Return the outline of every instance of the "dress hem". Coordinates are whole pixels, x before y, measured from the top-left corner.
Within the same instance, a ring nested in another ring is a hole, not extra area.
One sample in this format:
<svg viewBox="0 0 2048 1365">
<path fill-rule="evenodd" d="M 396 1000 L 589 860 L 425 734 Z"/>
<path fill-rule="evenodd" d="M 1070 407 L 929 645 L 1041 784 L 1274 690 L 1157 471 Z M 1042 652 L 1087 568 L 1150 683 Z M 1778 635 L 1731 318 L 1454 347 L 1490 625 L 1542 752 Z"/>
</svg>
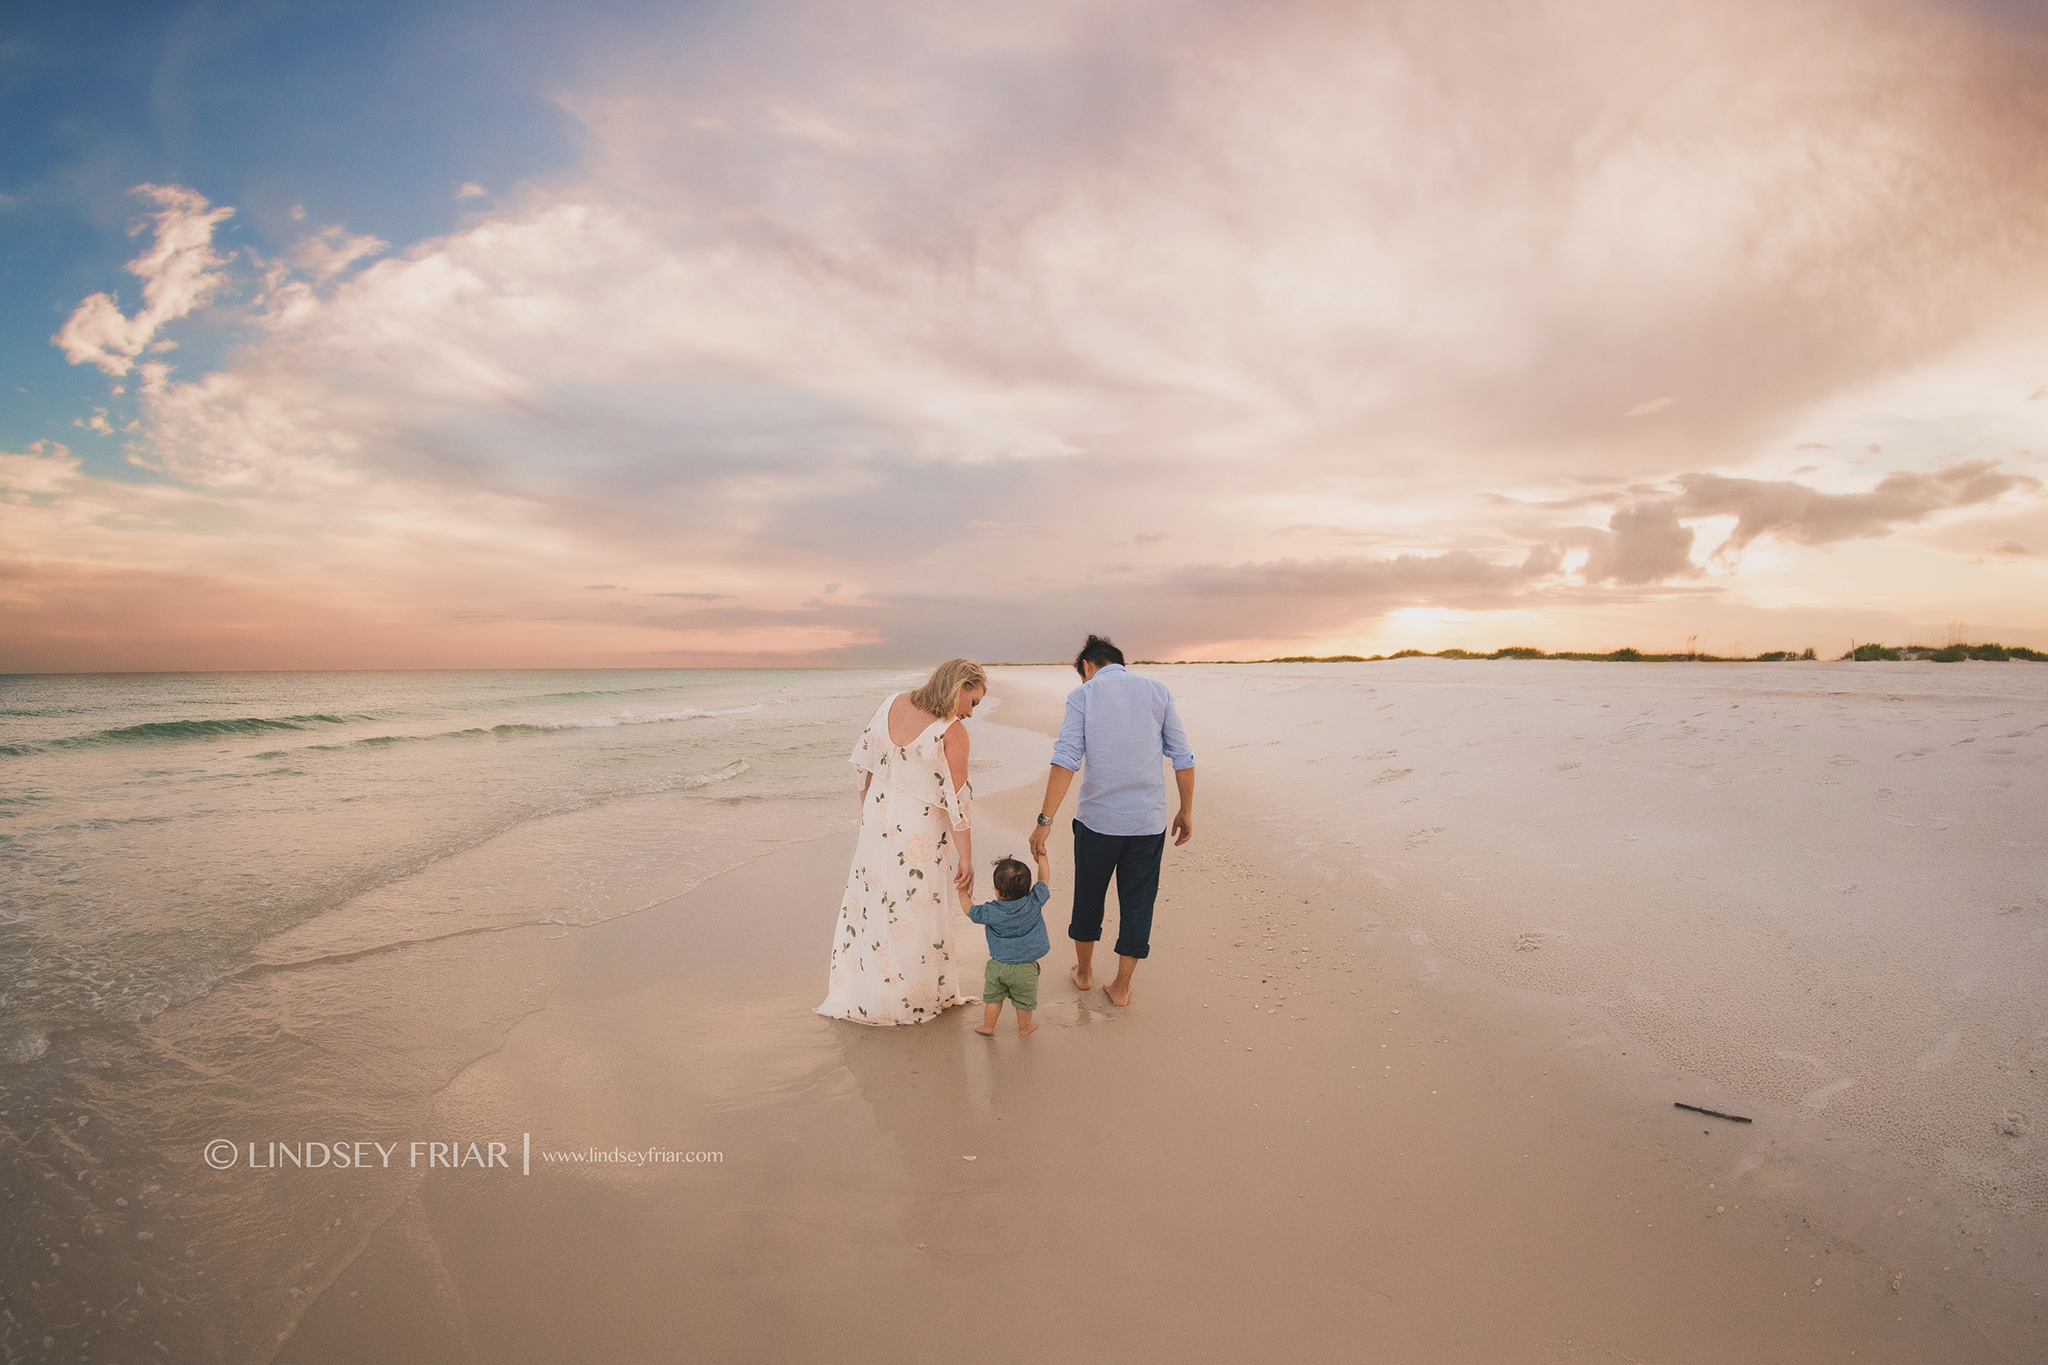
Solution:
<svg viewBox="0 0 2048 1365">
<path fill-rule="evenodd" d="M 934 1021 L 953 1008 L 982 1002 L 975 998 L 962 997 L 940 1007 L 927 1018 L 908 1020 L 883 1019 L 869 1020 L 828 1011 L 823 1005 L 814 1008 L 812 1013 L 830 1019 L 843 1021 L 870 1028 L 916 1026 Z"/>
</svg>

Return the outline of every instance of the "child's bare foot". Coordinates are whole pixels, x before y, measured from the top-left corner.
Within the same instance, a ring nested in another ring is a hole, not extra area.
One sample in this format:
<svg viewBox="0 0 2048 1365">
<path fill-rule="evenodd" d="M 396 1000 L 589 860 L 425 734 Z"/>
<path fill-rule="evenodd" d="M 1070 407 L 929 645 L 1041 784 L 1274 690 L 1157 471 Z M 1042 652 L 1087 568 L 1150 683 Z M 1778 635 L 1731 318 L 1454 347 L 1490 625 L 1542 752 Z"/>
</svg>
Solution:
<svg viewBox="0 0 2048 1365">
<path fill-rule="evenodd" d="M 1028 1022 L 1020 1021 L 1018 1028 L 1018 1036 L 1025 1037 L 1037 1032 L 1039 1027 L 1035 1022 Z"/>
<path fill-rule="evenodd" d="M 1078 989 L 1086 991 L 1092 988 L 1092 971 L 1085 969 L 1078 963 L 1070 968 L 1070 978 Z"/>
<path fill-rule="evenodd" d="M 1131 998 L 1130 985 L 1126 982 L 1120 982 L 1114 981 L 1104 986 L 1106 994 L 1112 1003 L 1120 1007 L 1128 1006 Z"/>
<path fill-rule="evenodd" d="M 993 1037 L 995 1032 L 993 1025 L 986 1026 L 977 1026 L 974 1030 L 977 1034 L 987 1037 Z"/>
</svg>

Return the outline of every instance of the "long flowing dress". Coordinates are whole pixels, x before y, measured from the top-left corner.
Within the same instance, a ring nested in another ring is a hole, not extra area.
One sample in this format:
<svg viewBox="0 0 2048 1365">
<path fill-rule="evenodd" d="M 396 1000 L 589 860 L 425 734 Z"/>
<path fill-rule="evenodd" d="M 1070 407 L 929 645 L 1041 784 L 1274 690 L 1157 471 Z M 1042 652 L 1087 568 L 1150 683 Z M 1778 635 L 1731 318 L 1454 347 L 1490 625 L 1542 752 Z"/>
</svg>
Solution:
<svg viewBox="0 0 2048 1365">
<path fill-rule="evenodd" d="M 816 1013 L 870 1025 L 920 1024 L 952 1007 L 980 1000 L 979 980 L 971 997 L 956 965 L 955 928 L 968 923 L 954 909 L 957 845 L 952 833 L 971 827 L 971 783 L 953 787 L 941 743 L 951 721 L 937 720 L 907 746 L 894 744 L 887 725 L 893 695 L 882 703 L 855 745 L 850 762 L 872 776 L 863 805 L 858 842 L 834 932 L 828 994 Z"/>
</svg>

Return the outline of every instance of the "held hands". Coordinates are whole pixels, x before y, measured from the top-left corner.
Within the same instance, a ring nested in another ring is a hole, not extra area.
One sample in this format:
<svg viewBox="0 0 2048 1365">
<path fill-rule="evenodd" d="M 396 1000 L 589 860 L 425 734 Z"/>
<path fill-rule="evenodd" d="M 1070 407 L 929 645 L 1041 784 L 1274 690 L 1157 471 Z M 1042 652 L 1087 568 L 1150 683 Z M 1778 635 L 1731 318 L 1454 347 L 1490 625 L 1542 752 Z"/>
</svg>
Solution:
<svg viewBox="0 0 2048 1365">
<path fill-rule="evenodd" d="M 970 859 L 962 854 L 954 880 L 954 884 L 962 896 L 971 896 L 974 883 L 974 872 Z"/>
<path fill-rule="evenodd" d="M 1174 842 L 1175 846 L 1185 845 L 1192 836 L 1192 820 L 1190 812 L 1184 808 L 1175 816 L 1171 826 L 1171 832 L 1175 835 Z"/>
<path fill-rule="evenodd" d="M 1034 829 L 1029 839 L 1029 847 L 1034 860 L 1045 859 L 1050 831 L 1050 826 L 1041 826 Z"/>
</svg>

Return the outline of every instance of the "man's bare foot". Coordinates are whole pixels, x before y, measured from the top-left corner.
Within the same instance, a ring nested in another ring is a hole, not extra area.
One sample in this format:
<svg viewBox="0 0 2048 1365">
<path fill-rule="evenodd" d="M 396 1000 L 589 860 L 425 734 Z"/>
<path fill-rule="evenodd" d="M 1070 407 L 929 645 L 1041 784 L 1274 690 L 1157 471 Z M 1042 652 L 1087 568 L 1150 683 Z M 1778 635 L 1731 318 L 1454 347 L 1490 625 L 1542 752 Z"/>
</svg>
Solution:
<svg viewBox="0 0 2048 1365">
<path fill-rule="evenodd" d="M 1104 986 L 1105 993 L 1112 1003 L 1120 1007 L 1129 1006 L 1131 996 L 1129 983 L 1119 983 L 1114 981 Z"/>
<path fill-rule="evenodd" d="M 1019 1037 L 1026 1037 L 1038 1031 L 1039 1026 L 1034 1022 L 1027 1024 L 1020 1024 L 1018 1030 Z"/>
<path fill-rule="evenodd" d="M 1092 989 L 1092 971 L 1085 971 L 1080 964 L 1076 963 L 1070 970 L 1069 975 L 1075 986 L 1083 992 Z"/>
</svg>

